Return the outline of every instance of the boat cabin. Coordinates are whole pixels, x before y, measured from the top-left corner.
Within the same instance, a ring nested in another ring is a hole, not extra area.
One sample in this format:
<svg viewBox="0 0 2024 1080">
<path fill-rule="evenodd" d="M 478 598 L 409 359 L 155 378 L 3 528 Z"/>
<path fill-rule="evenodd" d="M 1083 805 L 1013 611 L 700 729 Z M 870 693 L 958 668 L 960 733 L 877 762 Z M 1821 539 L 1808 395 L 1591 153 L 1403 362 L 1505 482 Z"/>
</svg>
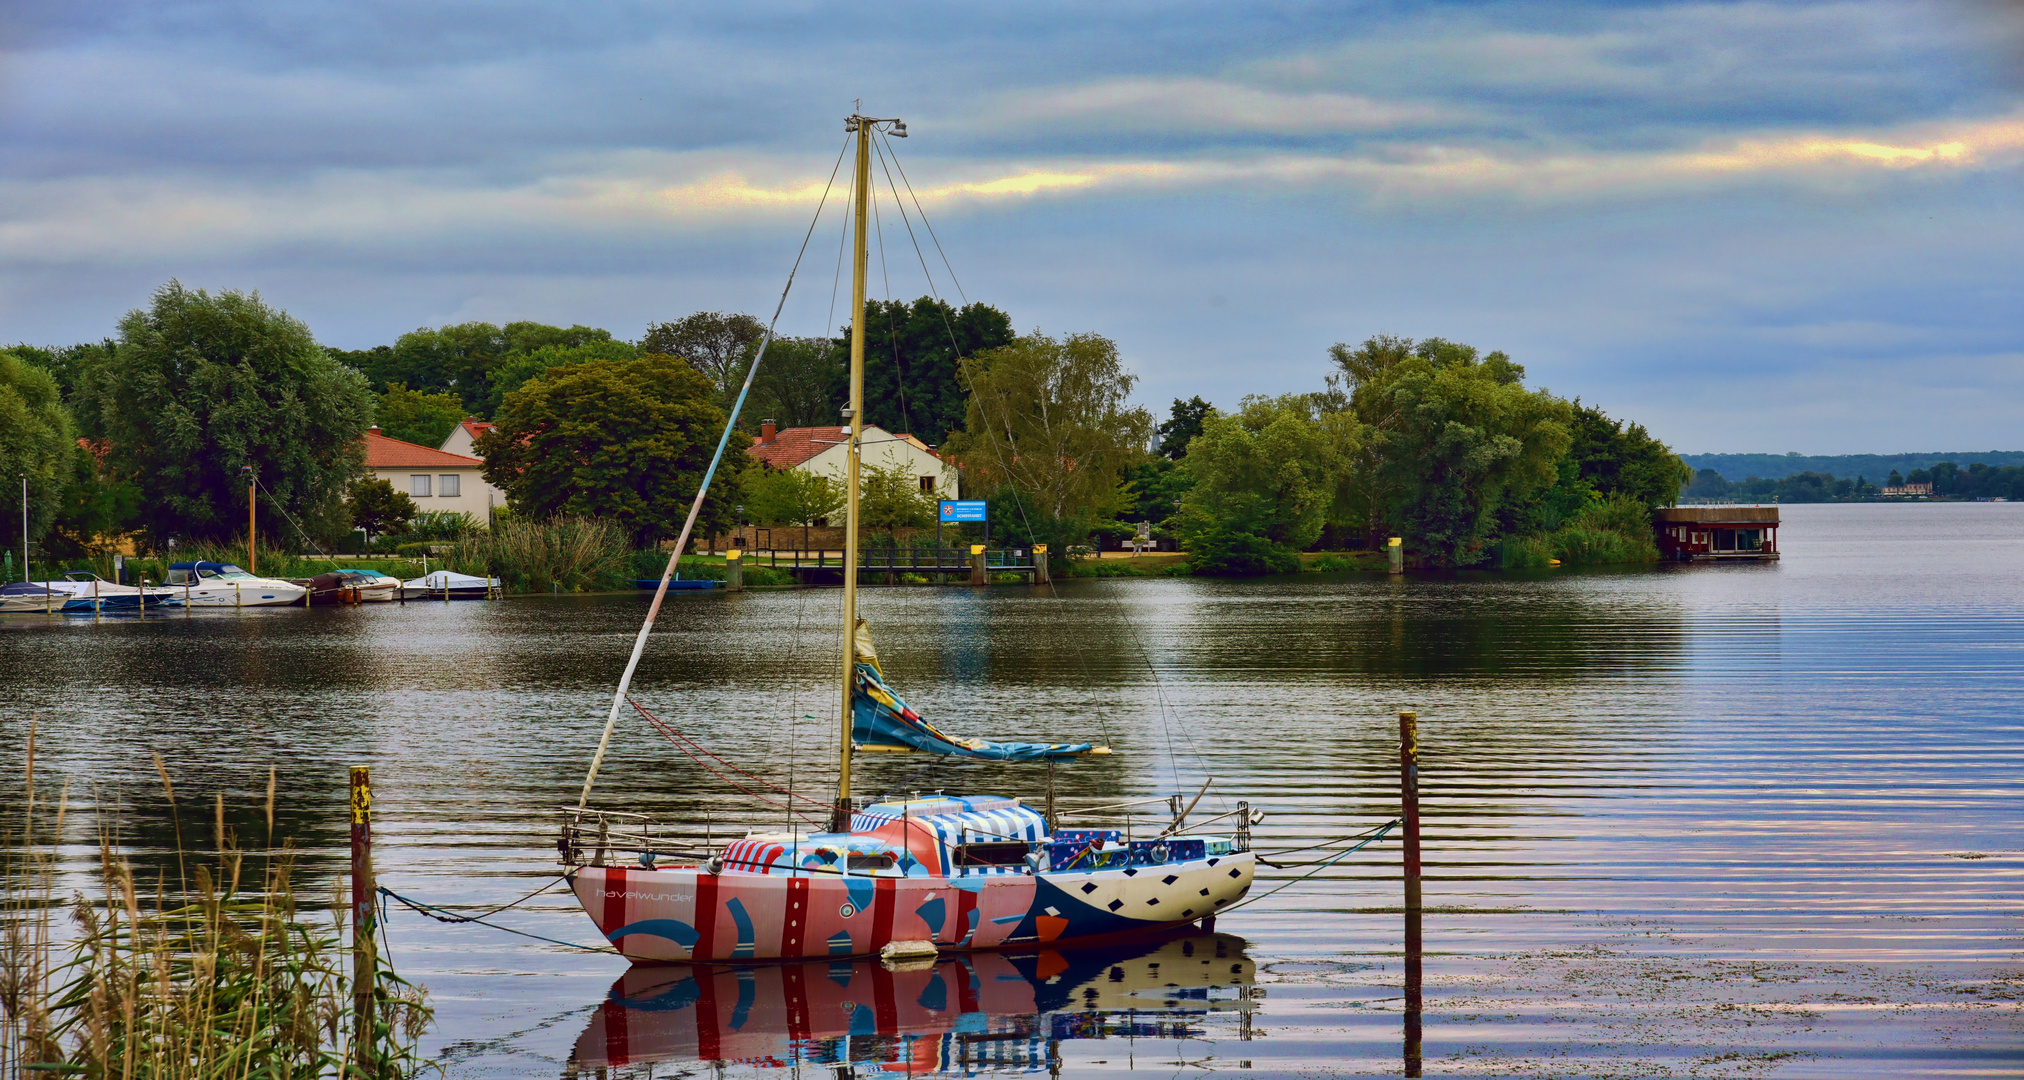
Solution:
<svg viewBox="0 0 2024 1080">
<path fill-rule="evenodd" d="M 249 578 L 253 576 L 237 565 L 207 561 L 173 562 L 168 570 L 168 583 L 172 585 L 195 584 L 205 578 Z"/>
<path fill-rule="evenodd" d="M 1659 548 L 1665 559 L 1678 561 L 1775 560 L 1779 558 L 1776 537 L 1779 521 L 1778 507 L 1694 506 L 1664 508 L 1655 512 L 1654 523 Z"/>
</svg>

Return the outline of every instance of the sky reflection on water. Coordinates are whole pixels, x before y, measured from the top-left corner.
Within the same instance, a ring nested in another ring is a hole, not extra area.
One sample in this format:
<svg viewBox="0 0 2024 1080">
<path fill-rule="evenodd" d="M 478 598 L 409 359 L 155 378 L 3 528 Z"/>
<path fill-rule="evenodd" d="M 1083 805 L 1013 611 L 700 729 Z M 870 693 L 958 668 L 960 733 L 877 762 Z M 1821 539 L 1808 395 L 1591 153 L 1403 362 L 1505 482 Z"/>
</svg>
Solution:
<svg viewBox="0 0 2024 1080">
<path fill-rule="evenodd" d="M 865 601 L 893 682 L 929 717 L 1003 738 L 1100 737 L 1120 752 L 1062 771 L 1063 796 L 1103 799 L 1170 792 L 1218 778 L 1205 807 L 1241 797 L 1269 809 L 1260 847 L 1303 844 L 1381 823 L 1396 810 L 1396 710 L 1420 712 L 1427 821 L 1427 1067 L 1429 1075 L 1941 1075 L 2014 1067 L 2020 1056 L 2023 733 L 2015 705 L 2024 656 L 2024 505 L 1787 506 L 1781 564 L 1410 578 L 1316 575 L 1281 581 L 1071 582 L 1058 590 L 874 590 Z M 31 716 L 41 724 L 43 760 L 79 792 L 119 796 L 130 834 L 159 846 L 170 832 L 148 755 L 158 749 L 191 798 L 222 790 L 249 826 L 272 764 L 282 771 L 281 830 L 309 849 L 312 874 L 338 870 L 346 764 L 371 762 L 379 795 L 381 874 L 403 892 L 449 905 L 505 902 L 552 873 L 551 810 L 572 801 L 642 604 L 630 596 L 127 619 L 0 619 L 0 681 L 10 689 L 4 739 L 17 758 Z M 1205 1009 L 1175 1032 L 1102 1027 L 1042 1049 L 1060 1068 L 1395 1076 L 1400 1006 L 1395 845 L 1233 915 L 1218 927 L 1253 964 L 1248 1010 Z M 728 758 L 818 795 L 832 778 L 830 679 L 834 592 L 686 596 L 672 604 L 636 685 L 642 702 Z M 609 1010 L 622 962 L 395 913 L 394 958 L 434 990 L 443 1025 L 432 1044 L 455 1075 L 561 1074 Z M 777 827 L 636 723 L 625 728 L 599 788 L 601 803 Z M 871 761 L 860 766 L 870 790 L 979 790 L 1038 795 L 1037 776 L 1009 765 Z M 595 937 L 567 895 L 549 893 L 505 918 L 516 927 L 570 941 Z M 969 1021 L 1001 1034 L 1057 1022 L 1024 1005 Z"/>
</svg>

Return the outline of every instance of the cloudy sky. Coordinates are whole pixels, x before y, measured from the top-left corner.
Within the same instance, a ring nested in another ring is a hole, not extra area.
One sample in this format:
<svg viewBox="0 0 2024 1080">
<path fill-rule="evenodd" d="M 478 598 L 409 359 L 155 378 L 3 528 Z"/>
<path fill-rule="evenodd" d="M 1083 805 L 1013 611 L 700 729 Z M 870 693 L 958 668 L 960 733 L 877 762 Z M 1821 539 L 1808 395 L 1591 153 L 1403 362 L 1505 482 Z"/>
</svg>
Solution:
<svg viewBox="0 0 2024 1080">
<path fill-rule="evenodd" d="M 1510 352 L 1539 384 L 1642 422 L 1683 452 L 2024 449 L 2024 6 L 1986 1 L 1793 4 L 815 4 L 296 2 L 6 3 L 0 12 L 0 340 L 50 344 L 102 338 L 160 282 L 259 290 L 337 347 L 365 348 L 417 327 L 472 320 L 588 323 L 636 338 L 649 322 L 708 308 L 769 314 L 838 150 L 852 99 L 911 128 L 896 148 L 967 296 L 1005 308 L 1022 329 L 1098 332 L 1118 340 L 1150 405 L 1197 393 L 1217 402 L 1319 387 L 1329 344 L 1381 333 L 1445 337 Z M 824 223 L 781 322 L 783 333 L 819 333 L 829 324 L 838 234 Z M 888 203 L 885 265 L 873 294 L 918 297 L 928 286 Z"/>
</svg>

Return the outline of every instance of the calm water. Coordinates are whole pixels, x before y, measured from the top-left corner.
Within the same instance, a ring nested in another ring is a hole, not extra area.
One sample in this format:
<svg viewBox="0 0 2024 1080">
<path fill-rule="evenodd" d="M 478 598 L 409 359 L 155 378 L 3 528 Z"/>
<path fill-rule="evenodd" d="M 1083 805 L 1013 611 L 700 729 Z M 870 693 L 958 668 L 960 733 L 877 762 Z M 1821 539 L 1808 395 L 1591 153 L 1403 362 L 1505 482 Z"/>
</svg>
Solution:
<svg viewBox="0 0 2024 1080">
<path fill-rule="evenodd" d="M 1064 795 L 1109 799 L 1214 785 L 1203 806 L 1243 798 L 1269 809 L 1258 846 L 1283 848 L 1364 829 L 1396 813 L 1396 711 L 1420 712 L 1427 811 L 1426 1074 L 1509 1076 L 1983 1076 L 2024 1074 L 2024 504 L 1786 507 L 1780 564 L 1405 579 L 1344 575 L 1255 582 L 1164 581 L 872 591 L 865 602 L 892 680 L 925 713 L 964 733 L 1106 741 L 1119 752 L 1063 770 Z M 114 619 L 0 618 L 1 740 L 18 763 L 30 718 L 39 720 L 45 763 L 84 794 L 123 801 L 131 828 L 157 843 L 169 828 L 148 755 L 159 750 L 187 800 L 222 790 L 249 824 L 273 764 L 281 772 L 283 830 L 318 852 L 308 870 L 329 879 L 340 869 L 346 764 L 375 767 L 382 881 L 424 900 L 456 906 L 504 903 L 553 874 L 552 809 L 572 802 L 644 602 L 630 596 Z M 486 929 L 390 915 L 393 958 L 432 989 L 441 1023 L 430 1044 L 453 1076 L 559 1075 L 628 1054 L 634 1075 L 747 1072 L 855 1058 L 855 1073 L 1144 1070 L 1164 1075 L 1398 1075 L 1401 1013 L 1398 848 L 1392 843 L 1223 919 L 1217 936 L 1116 953 L 983 961 L 909 973 L 823 967 L 818 1007 L 865 1019 L 852 1039 L 796 1039 L 777 969 L 706 985 Z M 837 594 L 805 591 L 673 598 L 636 685 L 643 703 L 731 760 L 819 797 L 833 776 L 830 686 Z M 601 804 L 780 827 L 629 717 L 599 788 Z M 1005 767 L 870 760 L 860 788 L 1039 793 L 1038 774 Z M 595 931 L 559 892 L 500 917 L 524 931 L 587 943 Z M 696 1034 L 697 990 L 740 1003 L 735 1029 Z"/>
</svg>

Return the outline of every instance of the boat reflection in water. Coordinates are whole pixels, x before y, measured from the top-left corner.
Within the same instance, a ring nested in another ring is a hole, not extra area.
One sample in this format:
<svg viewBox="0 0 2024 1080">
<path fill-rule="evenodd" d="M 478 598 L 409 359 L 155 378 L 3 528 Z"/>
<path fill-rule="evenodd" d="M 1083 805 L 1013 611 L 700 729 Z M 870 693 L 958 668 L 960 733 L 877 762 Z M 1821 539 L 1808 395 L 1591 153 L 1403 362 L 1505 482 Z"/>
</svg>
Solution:
<svg viewBox="0 0 2024 1080">
<path fill-rule="evenodd" d="M 910 1075 L 1045 1072 L 1058 1065 L 1058 1041 L 1132 1037 L 1199 1038 L 1207 1014 L 1223 1013 L 1246 1026 L 1253 1007 L 1255 970 L 1242 937 L 1193 931 L 1111 947 L 1012 954 L 978 951 L 890 967 L 876 960 L 790 963 L 760 966 L 635 966 L 618 980 L 573 1049 L 571 1072 L 577 1075 L 688 1060 L 778 1069 L 802 1065 L 848 1066 L 856 1076 L 888 1072 Z"/>
</svg>

